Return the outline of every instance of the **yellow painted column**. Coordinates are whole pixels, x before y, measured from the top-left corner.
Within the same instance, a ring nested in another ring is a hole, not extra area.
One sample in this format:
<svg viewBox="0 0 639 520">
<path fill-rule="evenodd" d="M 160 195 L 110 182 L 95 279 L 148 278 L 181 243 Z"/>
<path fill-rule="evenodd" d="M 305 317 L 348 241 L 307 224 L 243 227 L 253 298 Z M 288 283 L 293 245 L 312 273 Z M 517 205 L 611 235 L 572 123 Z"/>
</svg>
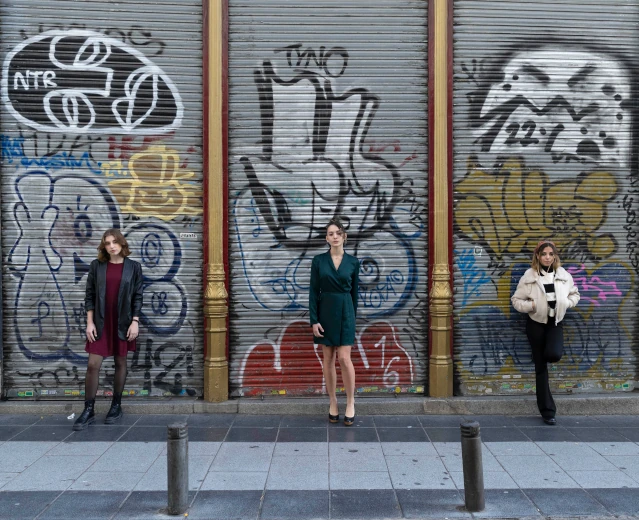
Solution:
<svg viewBox="0 0 639 520">
<path fill-rule="evenodd" d="M 204 400 L 210 402 L 219 402 L 228 400 L 229 383 L 228 370 L 228 361 L 226 357 L 226 319 L 228 311 L 223 254 L 224 219 L 223 214 L 223 194 L 225 190 L 223 172 L 223 53 L 223 0 L 208 0 L 208 42 L 208 169 L 205 173 L 208 179 L 208 190 L 206 194 L 208 201 L 208 250 L 207 283 L 204 299 L 204 311 L 206 322 L 207 353 L 204 363 Z"/>
<path fill-rule="evenodd" d="M 450 284 L 449 259 L 449 241 L 451 237 L 449 231 L 449 201 L 448 128 L 448 97 L 449 3 L 453 0 L 433 0 L 433 50 L 434 65 L 433 69 L 433 129 L 433 174 L 434 184 L 431 188 L 434 195 L 433 225 L 434 235 L 433 239 L 434 251 L 429 252 L 434 256 L 434 266 L 431 275 L 430 309 L 431 351 L 429 362 L 429 396 L 434 397 L 447 397 L 453 395 L 453 367 L 451 353 L 452 290 Z"/>
</svg>

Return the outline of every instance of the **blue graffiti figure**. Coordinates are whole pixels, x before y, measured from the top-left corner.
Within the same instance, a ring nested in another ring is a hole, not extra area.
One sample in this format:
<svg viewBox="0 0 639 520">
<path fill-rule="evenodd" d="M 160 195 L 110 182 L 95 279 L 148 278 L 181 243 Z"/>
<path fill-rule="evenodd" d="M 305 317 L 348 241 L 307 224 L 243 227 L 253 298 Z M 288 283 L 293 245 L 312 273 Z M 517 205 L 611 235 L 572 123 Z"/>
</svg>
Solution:
<svg viewBox="0 0 639 520">
<path fill-rule="evenodd" d="M 87 359 L 84 350 L 73 350 L 84 346 L 71 340 L 72 323 L 77 323 L 77 312 L 73 303 L 84 290 L 83 278 L 87 271 L 90 260 L 95 257 L 98 237 L 93 235 L 93 229 L 120 228 L 120 223 L 116 206 L 110 194 L 96 179 L 64 174 L 53 176 L 46 171 L 36 170 L 19 175 L 15 181 L 15 198 L 14 213 L 18 234 L 8 256 L 9 270 L 17 281 L 12 319 L 18 346 L 27 358 L 37 360 L 50 360 L 67 359 L 84 363 Z M 38 331 L 38 337 L 33 334 L 34 326 Z"/>
</svg>

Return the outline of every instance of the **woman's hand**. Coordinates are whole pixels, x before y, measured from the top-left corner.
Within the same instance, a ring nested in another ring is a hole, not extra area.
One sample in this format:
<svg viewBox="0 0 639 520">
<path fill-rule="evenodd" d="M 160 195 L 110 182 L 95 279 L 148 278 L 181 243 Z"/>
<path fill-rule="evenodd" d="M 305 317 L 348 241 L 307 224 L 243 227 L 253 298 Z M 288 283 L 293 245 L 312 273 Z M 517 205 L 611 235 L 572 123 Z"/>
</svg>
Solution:
<svg viewBox="0 0 639 520">
<path fill-rule="evenodd" d="M 534 300 L 532 300 L 532 311 L 533 313 L 536 312 L 536 305 Z"/>
<path fill-rule="evenodd" d="M 91 321 L 87 323 L 86 332 L 86 336 L 89 343 L 92 343 L 97 340 L 97 330 L 93 321 Z"/>
<path fill-rule="evenodd" d="M 313 335 L 316 337 L 324 337 L 322 333 L 325 331 L 321 325 L 322 324 L 317 323 L 312 325 Z"/>
<path fill-rule="evenodd" d="M 139 325 L 137 321 L 132 321 L 131 324 L 128 329 L 127 334 L 127 341 L 132 341 L 136 339 L 138 337 L 139 333 Z"/>
</svg>

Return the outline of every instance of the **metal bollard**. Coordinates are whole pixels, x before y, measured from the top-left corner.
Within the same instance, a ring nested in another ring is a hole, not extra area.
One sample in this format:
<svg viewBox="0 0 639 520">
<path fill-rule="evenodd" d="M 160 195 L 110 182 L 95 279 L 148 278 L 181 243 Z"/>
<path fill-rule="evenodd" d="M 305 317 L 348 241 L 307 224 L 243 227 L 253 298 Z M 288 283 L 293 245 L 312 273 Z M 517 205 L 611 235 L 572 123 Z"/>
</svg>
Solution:
<svg viewBox="0 0 639 520">
<path fill-rule="evenodd" d="M 468 511 L 473 512 L 477 512 L 481 511 L 485 508 L 483 470 L 482 461 L 482 451 L 479 422 L 474 421 L 465 421 L 461 423 L 461 441 L 465 498 L 465 506 Z"/>
<path fill-rule="evenodd" d="M 188 493 L 189 489 L 188 482 L 188 426 L 184 423 L 168 424 L 167 455 L 167 472 L 168 494 L 168 514 L 173 515 L 180 515 L 186 512 L 188 505 Z"/>
</svg>

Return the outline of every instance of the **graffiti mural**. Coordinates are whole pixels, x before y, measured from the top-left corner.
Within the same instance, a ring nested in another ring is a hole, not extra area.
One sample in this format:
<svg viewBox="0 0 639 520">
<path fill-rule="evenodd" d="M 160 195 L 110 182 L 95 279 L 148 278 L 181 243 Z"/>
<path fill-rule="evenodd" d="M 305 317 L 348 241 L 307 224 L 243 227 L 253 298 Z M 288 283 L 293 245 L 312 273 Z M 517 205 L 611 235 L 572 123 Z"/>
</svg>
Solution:
<svg viewBox="0 0 639 520">
<path fill-rule="evenodd" d="M 236 123 L 230 120 L 230 147 L 231 151 L 229 221 L 231 244 L 230 350 L 232 394 L 239 395 L 322 393 L 321 351 L 313 346 L 308 317 L 308 289 L 312 257 L 326 251 L 325 226 L 331 217 L 340 217 L 348 231 L 346 250 L 361 260 L 358 317 L 358 345 L 353 346 L 358 391 L 391 392 L 423 391 L 427 371 L 426 314 L 427 259 L 426 184 L 426 96 L 425 69 L 412 69 L 402 64 L 400 74 L 385 50 L 374 59 L 352 40 L 349 25 L 328 36 L 310 35 L 308 41 L 297 41 L 282 35 L 270 45 L 252 46 L 246 55 L 230 49 L 230 69 L 238 87 L 230 89 L 230 108 Z M 424 27 L 411 26 L 408 30 L 416 44 L 407 44 L 406 53 L 416 60 L 425 60 Z M 315 16 L 335 16 L 335 5 L 320 1 L 313 9 Z M 399 75 L 389 85 L 370 71 L 376 69 Z M 300 5 L 286 15 L 299 17 L 310 10 Z M 348 1 L 340 11 L 362 16 Z M 397 7 L 398 17 L 407 16 L 403 0 Z M 255 61 L 249 73 L 245 67 L 247 55 Z M 379 26 L 380 32 L 389 35 L 393 28 Z M 396 110 L 406 110 L 411 115 L 398 117 Z M 231 6 L 231 14 L 242 12 L 244 8 Z M 245 38 L 238 26 L 238 42 Z M 256 132 L 245 133 L 248 125 Z M 416 15 L 425 16 L 425 7 Z M 256 24 L 250 30 L 262 31 Z"/>
<path fill-rule="evenodd" d="M 534 391 L 534 369 L 524 329 L 526 319 L 511 308 L 509 298 L 528 264 L 538 240 L 549 237 L 558 244 L 563 263 L 572 274 L 583 297 L 578 307 L 567 315 L 565 327 L 565 354 L 563 360 L 552 367 L 552 383 L 558 390 L 575 391 L 631 390 L 637 377 L 632 325 L 636 313 L 628 301 L 636 291 L 637 271 L 628 241 L 637 231 L 627 211 L 631 185 L 637 174 L 631 162 L 633 111 L 633 73 L 626 59 L 603 46 L 578 46 L 566 39 L 549 43 L 527 42 L 485 59 L 460 59 L 456 64 L 457 81 L 465 96 L 468 129 L 459 139 L 468 155 L 456 158 L 455 183 L 455 265 L 461 276 L 456 277 L 457 295 L 455 303 L 456 327 L 456 384 L 461 393 L 509 393 Z"/>
<path fill-rule="evenodd" d="M 4 334 L 3 394 L 8 397 L 81 397 L 84 391 L 86 311 L 84 307 L 85 278 L 104 229 L 120 228 L 130 244 L 132 258 L 142 263 L 144 299 L 137 350 L 131 357 L 125 396 L 196 396 L 202 393 L 202 213 L 201 98 L 184 101 L 179 90 L 193 88 L 201 94 L 201 77 L 196 77 L 197 87 L 190 87 L 170 62 L 186 43 L 171 47 L 159 35 L 180 27 L 119 28 L 63 27 L 50 27 L 24 28 L 4 57 L 2 84 L 2 106 L 5 111 L 2 127 L 4 301 L 5 324 L 10 323 Z M 112 360 L 104 362 L 99 395 L 110 395 L 114 371 Z M 199 15 L 192 15 L 194 64 L 202 66 L 197 57 L 201 44 Z M 2 12 L 2 24 L 12 16 Z"/>
</svg>

